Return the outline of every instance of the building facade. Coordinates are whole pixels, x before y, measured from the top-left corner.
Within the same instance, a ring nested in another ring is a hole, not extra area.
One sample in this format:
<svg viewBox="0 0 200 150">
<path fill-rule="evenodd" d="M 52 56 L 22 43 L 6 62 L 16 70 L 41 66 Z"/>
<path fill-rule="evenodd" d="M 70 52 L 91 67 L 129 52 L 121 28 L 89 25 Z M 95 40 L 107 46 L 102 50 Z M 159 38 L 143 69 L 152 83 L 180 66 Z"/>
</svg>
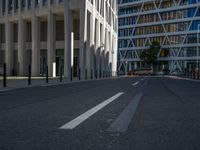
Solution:
<svg viewBox="0 0 200 150">
<path fill-rule="evenodd" d="M 113 72 L 113 76 L 116 70 L 117 60 L 117 2 L 114 0 L 0 0 L 0 67 L 2 67 L 4 62 L 6 62 L 8 75 L 13 75 L 24 76 L 28 74 L 28 66 L 31 65 L 31 71 L 33 76 L 41 76 L 47 74 L 47 65 L 49 76 L 59 76 L 62 70 L 65 77 L 70 77 L 73 70 L 73 76 L 78 76 L 79 68 L 82 79 L 87 75 L 88 77 L 96 75 L 99 76 L 105 72 Z"/>
<path fill-rule="evenodd" d="M 170 70 L 171 72 L 176 70 L 183 71 L 187 69 L 192 69 L 199 66 L 200 55 L 199 42 L 200 16 L 200 0 L 118 0 L 119 6 L 119 54 L 119 70 L 125 71 L 126 70 L 130 71 L 132 70 L 146 67 L 145 63 L 141 61 L 139 57 L 141 52 L 149 48 L 149 45 L 154 41 L 158 41 L 161 46 L 159 53 L 158 64 L 157 68 L 159 72 L 165 69 Z"/>
</svg>

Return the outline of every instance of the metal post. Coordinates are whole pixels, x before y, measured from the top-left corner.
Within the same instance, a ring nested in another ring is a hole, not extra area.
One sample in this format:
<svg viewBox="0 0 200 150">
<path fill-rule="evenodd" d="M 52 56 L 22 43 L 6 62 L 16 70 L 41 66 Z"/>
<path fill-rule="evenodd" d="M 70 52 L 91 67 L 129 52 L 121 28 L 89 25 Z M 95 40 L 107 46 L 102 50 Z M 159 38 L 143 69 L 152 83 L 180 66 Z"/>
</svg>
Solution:
<svg viewBox="0 0 200 150">
<path fill-rule="evenodd" d="M 3 78 L 3 87 L 6 87 L 7 86 L 6 81 L 6 63 L 4 63 L 4 67 Z"/>
<path fill-rule="evenodd" d="M 192 73 L 192 79 L 195 79 L 195 70 L 193 68 Z"/>
<path fill-rule="evenodd" d="M 198 28 L 197 37 L 197 67 L 199 70 L 199 38 L 200 28 L 200 24 L 198 24 Z"/>
<path fill-rule="evenodd" d="M 48 66 L 46 66 L 46 83 L 49 83 L 49 79 L 48 72 Z"/>
<path fill-rule="evenodd" d="M 60 68 L 60 82 L 62 82 L 62 78 L 63 74 L 62 76 L 63 69 L 62 71 L 62 65 Z"/>
<path fill-rule="evenodd" d="M 93 78 L 93 69 L 91 69 L 91 81 Z"/>
<path fill-rule="evenodd" d="M 87 69 L 85 69 L 85 80 L 87 80 Z"/>
<path fill-rule="evenodd" d="M 200 70 L 198 68 L 198 81 L 200 78 Z"/>
<path fill-rule="evenodd" d="M 73 79 L 73 68 L 71 66 L 71 71 L 70 78 L 71 82 Z"/>
<path fill-rule="evenodd" d="M 28 85 L 31 85 L 31 65 L 29 63 L 28 70 Z"/>
<path fill-rule="evenodd" d="M 108 71 L 106 71 L 106 78 L 108 78 Z"/>
<path fill-rule="evenodd" d="M 78 71 L 79 75 L 79 80 L 81 80 L 81 69 L 79 67 L 79 73 Z"/>
</svg>

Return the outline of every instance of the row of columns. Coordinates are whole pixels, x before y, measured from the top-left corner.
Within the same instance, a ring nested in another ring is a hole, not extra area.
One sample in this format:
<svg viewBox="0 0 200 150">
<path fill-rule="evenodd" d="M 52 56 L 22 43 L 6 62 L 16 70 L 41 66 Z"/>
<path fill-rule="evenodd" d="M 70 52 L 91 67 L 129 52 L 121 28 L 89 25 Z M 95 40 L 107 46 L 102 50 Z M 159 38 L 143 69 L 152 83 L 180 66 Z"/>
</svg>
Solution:
<svg viewBox="0 0 200 150">
<path fill-rule="evenodd" d="M 80 49 L 79 58 L 79 66 L 81 70 L 81 77 L 84 78 L 85 76 L 85 69 L 87 69 L 90 76 L 92 70 L 98 70 L 98 77 L 100 74 L 99 70 L 103 71 L 102 72 L 112 68 L 110 64 L 113 62 L 112 49 L 116 48 L 114 42 L 113 35 L 106 28 L 105 19 L 102 25 L 99 20 L 96 19 L 95 14 L 95 9 L 91 15 L 87 9 L 87 5 L 86 1 L 80 1 L 80 36 L 79 45 Z M 65 77 L 70 77 L 71 73 L 71 68 L 73 68 L 73 52 L 74 48 L 73 29 L 73 17 L 72 12 L 69 8 L 69 1 L 64 1 L 64 28 L 65 34 L 64 41 L 65 45 L 64 52 L 64 73 Z M 31 29 L 32 37 L 32 62 L 31 67 L 33 76 L 38 76 L 40 67 L 40 45 L 40 32 L 39 19 L 36 15 L 34 10 L 31 15 L 31 23 L 32 31 Z M 52 76 L 53 72 L 53 64 L 55 52 L 55 15 L 51 12 L 50 8 L 47 17 L 47 63 L 49 68 L 48 71 L 49 76 Z M 25 35 L 25 31 L 26 26 L 21 14 L 19 14 L 18 25 L 18 53 L 19 71 L 19 75 L 24 75 L 24 68 L 30 64 L 25 64 L 25 54 L 26 48 Z M 6 52 L 6 58 L 5 60 L 7 64 L 7 73 L 9 76 L 12 66 L 11 53 L 13 48 L 12 47 L 12 31 L 11 22 L 7 19 L 5 24 L 6 44 L 5 50 Z M 96 61 L 96 64 L 93 63 Z M 95 74 L 95 72 L 92 73 Z"/>
<path fill-rule="evenodd" d="M 12 0 L 12 10 L 9 10 L 9 7 L 8 0 L 4 0 L 5 2 L 5 6 L 3 6 L 3 0 L 0 0 L 0 14 L 6 13 L 5 14 L 5 15 L 9 14 L 9 11 L 10 11 L 11 14 L 13 14 L 17 11 L 24 11 L 24 10 L 26 11 L 30 9 L 35 9 L 35 1 L 37 0 L 25 0 L 25 5 L 22 9 L 22 0 Z M 64 0 L 60 1 L 62 0 L 47 0 L 47 3 L 44 4 L 42 0 L 38 1 L 40 2 L 38 6 L 36 6 L 40 8 L 45 7 L 49 7 L 53 4 L 55 5 L 59 5 L 59 3 L 63 3 Z M 14 8 L 14 5 L 15 7 L 18 3 L 18 8 Z M 3 12 L 3 7 L 5 7 L 5 12 Z"/>
<path fill-rule="evenodd" d="M 87 9 L 87 2 L 83 1 L 82 0 L 81 8 L 80 21 L 81 27 L 80 32 L 81 30 L 80 41 L 80 47 L 81 45 L 80 52 L 81 52 L 80 59 L 80 67 L 82 71 L 81 73 L 83 78 L 85 69 L 89 70 L 88 74 L 91 74 L 90 70 L 96 70 L 98 71 L 98 75 L 99 77 L 101 73 L 102 75 L 103 70 L 115 71 L 116 69 L 116 64 L 115 63 L 117 59 L 117 57 L 116 52 L 114 55 L 114 49 L 117 50 L 117 39 L 116 35 L 111 34 L 115 32 L 112 30 L 108 30 L 106 27 L 106 19 L 104 15 L 104 20 L 102 24 L 100 21 L 96 19 L 95 14 L 96 16 L 96 12 L 95 7 L 93 9 L 91 14 Z M 95 1 L 93 1 L 93 5 L 95 6 Z M 103 14 L 106 15 L 106 12 Z M 102 71 L 100 74 L 100 70 Z M 105 8 L 104 11 L 106 11 Z M 95 54 L 95 59 L 94 57 Z"/>
</svg>

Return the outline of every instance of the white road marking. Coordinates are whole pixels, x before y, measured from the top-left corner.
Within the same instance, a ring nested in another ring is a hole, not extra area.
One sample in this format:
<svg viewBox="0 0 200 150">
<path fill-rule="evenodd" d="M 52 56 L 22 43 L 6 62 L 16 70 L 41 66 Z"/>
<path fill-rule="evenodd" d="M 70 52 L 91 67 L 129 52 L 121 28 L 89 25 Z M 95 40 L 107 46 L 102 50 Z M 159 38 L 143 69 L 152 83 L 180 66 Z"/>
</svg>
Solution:
<svg viewBox="0 0 200 150">
<path fill-rule="evenodd" d="M 133 99 L 126 107 L 118 117 L 111 125 L 108 130 L 108 131 L 115 132 L 126 132 L 131 121 L 132 120 L 135 113 L 139 104 L 141 99 L 142 99 L 143 94 L 142 93 L 138 93 Z"/>
<path fill-rule="evenodd" d="M 42 87 L 46 87 L 59 85 L 61 84 L 47 84 L 45 85 L 41 85 Z"/>
<path fill-rule="evenodd" d="M 133 82 L 132 86 L 135 86 L 139 84 L 141 82 L 138 81 L 134 83 Z"/>
<path fill-rule="evenodd" d="M 5 92 L 13 90 L 11 89 L 4 89 L 0 90 L 0 92 Z"/>
<path fill-rule="evenodd" d="M 86 112 L 82 114 L 73 120 L 60 127 L 60 129 L 68 129 L 72 130 L 73 129 L 83 122 L 90 117 L 103 108 L 115 100 L 119 97 L 125 93 L 122 92 L 120 92 L 116 94 L 110 98 L 101 103 L 96 106 L 92 108 Z"/>
</svg>

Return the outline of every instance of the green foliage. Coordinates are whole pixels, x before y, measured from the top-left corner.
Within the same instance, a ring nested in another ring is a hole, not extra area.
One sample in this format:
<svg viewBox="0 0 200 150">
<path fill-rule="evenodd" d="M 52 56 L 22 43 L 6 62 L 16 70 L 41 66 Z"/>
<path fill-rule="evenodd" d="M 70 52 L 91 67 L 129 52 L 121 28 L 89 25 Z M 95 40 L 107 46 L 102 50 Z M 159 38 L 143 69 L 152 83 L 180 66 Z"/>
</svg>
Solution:
<svg viewBox="0 0 200 150">
<path fill-rule="evenodd" d="M 144 51 L 140 54 L 140 59 L 141 59 L 145 62 L 150 65 L 155 65 L 157 62 L 158 54 L 161 47 L 159 43 L 160 42 L 154 41 L 153 41 L 149 48 L 150 49 L 148 49 Z"/>
</svg>

